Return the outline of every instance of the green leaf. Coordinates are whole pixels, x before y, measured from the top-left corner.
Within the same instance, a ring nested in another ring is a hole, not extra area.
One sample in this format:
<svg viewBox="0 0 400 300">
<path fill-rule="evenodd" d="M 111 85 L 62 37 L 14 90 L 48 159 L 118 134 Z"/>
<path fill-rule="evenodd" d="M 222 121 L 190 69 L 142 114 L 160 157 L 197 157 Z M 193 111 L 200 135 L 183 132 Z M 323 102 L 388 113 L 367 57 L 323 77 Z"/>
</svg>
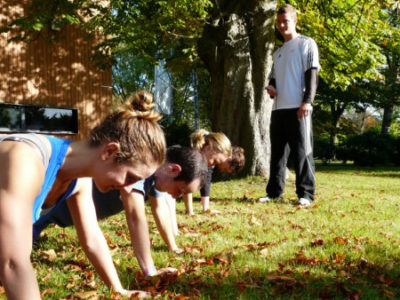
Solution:
<svg viewBox="0 0 400 300">
<path fill-rule="evenodd" d="M 37 22 L 33 24 L 32 27 L 35 31 L 41 31 L 45 26 L 44 24 L 40 22 Z"/>
</svg>

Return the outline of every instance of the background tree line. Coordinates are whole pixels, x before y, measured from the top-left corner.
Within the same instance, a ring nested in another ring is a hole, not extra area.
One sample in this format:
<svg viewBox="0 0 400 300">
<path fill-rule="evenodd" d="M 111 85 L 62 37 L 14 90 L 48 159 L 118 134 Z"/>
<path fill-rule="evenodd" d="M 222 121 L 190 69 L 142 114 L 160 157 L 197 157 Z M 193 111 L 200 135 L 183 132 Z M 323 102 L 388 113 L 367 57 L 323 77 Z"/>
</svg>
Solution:
<svg viewBox="0 0 400 300">
<path fill-rule="evenodd" d="M 327 162 L 340 156 L 340 146 L 350 142 L 352 137 L 367 131 L 369 121 L 375 120 L 380 135 L 397 135 L 400 95 L 400 47 L 399 2 L 394 0 L 302 0 L 284 1 L 256 0 L 200 0 L 196 1 L 182 0 L 142 0 L 136 1 L 112 0 L 108 3 L 83 0 L 60 0 L 49 3 L 41 0 L 33 0 L 30 13 L 25 17 L 17 20 L 1 30 L 13 30 L 18 32 L 16 37 L 25 40 L 41 37 L 56 41 L 58 31 L 67 24 L 78 24 L 94 35 L 101 35 L 107 38 L 97 45 L 94 59 L 104 66 L 113 66 L 115 99 L 123 99 L 138 89 L 151 89 L 154 85 L 154 66 L 163 59 L 171 75 L 174 99 L 173 115 L 165 121 L 169 138 L 186 136 L 192 130 L 194 114 L 192 99 L 194 73 L 199 80 L 194 84 L 198 93 L 200 126 L 225 132 L 234 143 L 245 148 L 248 163 L 244 174 L 268 175 L 269 137 L 268 129 L 271 102 L 264 91 L 274 49 L 280 44 L 274 25 L 276 6 L 288 2 L 300 11 L 298 26 L 299 32 L 315 39 L 319 47 L 321 60 L 320 85 L 315 103 L 314 118 L 316 145 L 316 155 Z"/>
</svg>

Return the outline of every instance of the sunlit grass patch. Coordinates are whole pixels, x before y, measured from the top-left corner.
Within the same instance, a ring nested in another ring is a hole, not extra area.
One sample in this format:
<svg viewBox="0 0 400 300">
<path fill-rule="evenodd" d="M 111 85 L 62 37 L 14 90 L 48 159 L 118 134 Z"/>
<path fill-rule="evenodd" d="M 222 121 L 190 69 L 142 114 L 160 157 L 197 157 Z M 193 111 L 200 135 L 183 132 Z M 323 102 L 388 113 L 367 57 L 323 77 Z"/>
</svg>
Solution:
<svg viewBox="0 0 400 300">
<path fill-rule="evenodd" d="M 149 208 L 147 212 L 153 247 L 152 252 L 156 265 L 160 267 L 171 266 L 179 270 L 178 275 L 147 279 L 142 276 L 131 246 L 125 216 L 121 214 L 100 223 L 105 235 L 124 286 L 136 289 L 142 288 L 159 295 L 163 299 L 387 299 L 400 299 L 400 197 L 400 168 L 364 169 L 347 166 L 334 165 L 330 166 L 317 166 L 317 189 L 315 202 L 310 208 L 300 208 L 295 205 L 296 201 L 294 177 L 289 178 L 283 201 L 260 204 L 256 199 L 265 196 L 266 179 L 259 177 L 253 177 L 217 182 L 212 185 L 212 208 L 219 210 L 220 214 L 202 214 L 199 201 L 194 202 L 195 217 L 184 215 L 184 204 L 179 200 L 177 205 L 180 234 L 177 238 L 178 245 L 186 250 L 181 256 L 168 252 L 159 235 Z M 74 229 L 53 227 L 46 230 L 40 243 L 34 247 L 32 257 L 44 299 L 81 299 L 86 296 L 90 299 L 118 299 L 101 281 L 79 246 Z"/>
</svg>

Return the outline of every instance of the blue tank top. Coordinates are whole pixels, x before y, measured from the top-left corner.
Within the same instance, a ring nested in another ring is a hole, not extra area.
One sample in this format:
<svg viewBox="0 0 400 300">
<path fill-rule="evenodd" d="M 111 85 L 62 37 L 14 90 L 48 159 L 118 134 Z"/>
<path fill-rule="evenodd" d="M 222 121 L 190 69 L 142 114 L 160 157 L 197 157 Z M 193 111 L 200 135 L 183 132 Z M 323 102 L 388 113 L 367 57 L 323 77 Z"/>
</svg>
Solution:
<svg viewBox="0 0 400 300">
<path fill-rule="evenodd" d="M 58 172 L 63 162 L 69 145 L 72 141 L 64 139 L 51 137 L 52 136 L 45 136 L 51 144 L 52 151 L 48 166 L 46 172 L 45 177 L 40 193 L 36 198 L 34 202 L 32 216 L 33 224 L 40 218 L 40 213 L 44 202 L 56 178 Z M 66 193 L 57 201 L 67 198 L 72 191 L 76 183 L 75 179 L 69 186 Z"/>
</svg>

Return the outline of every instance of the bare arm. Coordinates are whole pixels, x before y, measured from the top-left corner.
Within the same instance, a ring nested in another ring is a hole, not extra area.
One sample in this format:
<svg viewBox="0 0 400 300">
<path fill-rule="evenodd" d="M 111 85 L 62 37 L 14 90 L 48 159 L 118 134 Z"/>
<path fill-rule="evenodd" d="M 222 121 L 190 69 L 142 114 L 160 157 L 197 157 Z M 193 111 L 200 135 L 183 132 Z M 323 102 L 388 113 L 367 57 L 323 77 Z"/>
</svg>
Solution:
<svg viewBox="0 0 400 300">
<path fill-rule="evenodd" d="M 67 203 L 75 226 L 80 243 L 89 260 L 93 265 L 100 276 L 107 285 L 112 287 L 116 291 L 123 295 L 128 296 L 139 291 L 128 291 L 123 288 L 120 281 L 115 267 L 106 241 L 97 221 L 97 218 L 94 204 L 92 200 L 92 182 L 91 178 L 83 178 L 78 180 L 78 184 L 77 188 L 78 192 L 68 199 Z M 139 292 L 139 296 L 145 296 L 146 292 Z"/>
<path fill-rule="evenodd" d="M 2 142 L 0 145 L 0 164 L 2 167 L 0 174 L 0 279 L 6 291 L 7 299 L 14 300 L 28 300 L 32 299 L 36 300 L 41 298 L 36 276 L 30 261 L 30 254 L 32 250 L 32 212 L 34 200 L 39 193 L 44 179 L 45 170 L 41 162 L 34 150 L 28 146 L 21 143 L 11 142 Z"/>
<path fill-rule="evenodd" d="M 194 215 L 193 208 L 193 204 L 192 195 L 190 192 L 189 194 L 185 194 L 183 195 L 183 199 L 185 204 L 186 212 L 189 215 Z"/>
<path fill-rule="evenodd" d="M 169 250 L 177 253 L 181 253 L 183 251 L 176 246 L 175 236 L 173 230 L 172 222 L 170 212 L 169 214 L 169 209 L 167 205 L 165 197 L 155 197 L 149 196 L 149 198 L 153 215 L 156 222 L 157 227 L 162 238 L 167 245 Z"/>
<path fill-rule="evenodd" d="M 154 262 L 152 258 L 148 225 L 146 217 L 145 212 L 144 196 L 139 192 L 132 191 L 132 192 L 128 194 L 121 191 L 121 194 L 126 214 L 126 217 L 130 233 L 132 245 L 134 249 L 140 266 L 146 275 L 154 266 Z"/>
<path fill-rule="evenodd" d="M 210 207 L 209 209 L 210 197 L 208 196 L 202 196 L 201 199 L 201 203 L 203 208 L 203 212 L 205 212 L 209 211 Z"/>
</svg>

